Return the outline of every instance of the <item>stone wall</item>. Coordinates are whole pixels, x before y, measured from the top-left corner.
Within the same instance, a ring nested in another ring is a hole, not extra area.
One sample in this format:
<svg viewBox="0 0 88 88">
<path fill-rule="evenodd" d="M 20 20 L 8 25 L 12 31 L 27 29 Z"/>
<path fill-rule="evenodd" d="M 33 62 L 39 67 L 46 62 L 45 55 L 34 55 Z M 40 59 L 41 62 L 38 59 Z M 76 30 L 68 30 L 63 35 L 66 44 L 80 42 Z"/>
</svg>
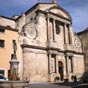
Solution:
<svg viewBox="0 0 88 88">
<path fill-rule="evenodd" d="M 74 62 L 73 67 L 73 73 L 79 78 L 83 75 L 84 69 L 84 58 L 83 60 L 84 56 L 83 55 L 79 55 L 75 54 L 73 58 L 73 64 Z"/>
<path fill-rule="evenodd" d="M 5 26 L 10 26 L 11 28 L 15 28 L 15 21 L 5 17 L 0 17 L 0 25 Z"/>
<path fill-rule="evenodd" d="M 24 48 L 23 53 L 24 51 L 23 55 L 24 53 L 23 62 L 24 60 L 23 65 L 23 72 L 24 70 L 23 74 L 23 78 L 26 80 L 28 80 L 32 82 L 47 82 L 48 78 L 47 80 L 48 76 L 48 60 L 46 51 L 42 50 L 28 48 Z"/>
<path fill-rule="evenodd" d="M 85 55 L 85 70 L 88 71 L 88 33 L 87 29 L 83 31 L 84 32 L 80 34 L 79 32 L 78 34 L 82 42 L 83 51 Z"/>
</svg>

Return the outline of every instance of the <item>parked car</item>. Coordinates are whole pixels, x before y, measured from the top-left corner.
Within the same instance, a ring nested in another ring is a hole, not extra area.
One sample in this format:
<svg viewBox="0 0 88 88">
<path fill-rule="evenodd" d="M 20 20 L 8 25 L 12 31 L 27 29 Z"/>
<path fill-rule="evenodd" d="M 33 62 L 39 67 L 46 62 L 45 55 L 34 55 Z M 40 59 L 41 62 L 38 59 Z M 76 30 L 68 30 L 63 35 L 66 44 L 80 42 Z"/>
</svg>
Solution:
<svg viewBox="0 0 88 88">
<path fill-rule="evenodd" d="M 84 72 L 84 73 L 82 77 L 83 82 L 88 82 L 88 71 Z"/>
<path fill-rule="evenodd" d="M 0 81 L 5 80 L 9 80 L 3 76 L 5 75 L 0 74 Z"/>
</svg>

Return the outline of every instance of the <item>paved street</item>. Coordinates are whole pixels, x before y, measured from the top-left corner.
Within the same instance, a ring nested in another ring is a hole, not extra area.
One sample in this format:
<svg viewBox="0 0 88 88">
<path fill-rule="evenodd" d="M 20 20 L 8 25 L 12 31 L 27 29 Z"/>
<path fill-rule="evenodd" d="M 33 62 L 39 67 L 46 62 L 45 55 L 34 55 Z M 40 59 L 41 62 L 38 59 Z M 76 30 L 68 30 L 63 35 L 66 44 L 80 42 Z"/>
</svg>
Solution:
<svg viewBox="0 0 88 88">
<path fill-rule="evenodd" d="M 88 88 L 88 83 L 82 83 L 84 84 L 79 84 L 71 88 Z"/>
<path fill-rule="evenodd" d="M 47 83 L 49 84 L 31 84 L 30 83 L 29 88 L 72 88 L 70 87 L 61 85 L 53 84 Z"/>
<path fill-rule="evenodd" d="M 25 87 L 28 88 L 88 88 L 88 83 L 77 82 L 73 83 L 75 82 L 71 82 L 67 83 L 55 83 L 57 84 L 50 83 L 38 84 L 39 83 L 35 84 L 29 84 L 29 87 Z"/>
<path fill-rule="evenodd" d="M 25 87 L 19 86 L 21 87 L 16 86 L 16 85 L 12 87 L 4 86 L 5 87 L 1 86 L 0 88 L 88 88 L 88 83 L 76 82 L 66 82 L 68 83 L 64 82 L 66 83 L 62 82 L 60 83 L 29 83 L 28 86 L 23 86 Z M 1 85 L 1 84 L 0 83 L 0 85 Z"/>
<path fill-rule="evenodd" d="M 78 82 L 70 82 L 66 83 L 59 83 L 56 85 L 61 85 L 65 87 L 63 88 L 67 87 L 65 88 L 70 88 L 68 87 L 73 88 L 88 88 L 88 83 Z M 61 86 L 61 88 L 62 88 L 62 87 Z"/>
</svg>

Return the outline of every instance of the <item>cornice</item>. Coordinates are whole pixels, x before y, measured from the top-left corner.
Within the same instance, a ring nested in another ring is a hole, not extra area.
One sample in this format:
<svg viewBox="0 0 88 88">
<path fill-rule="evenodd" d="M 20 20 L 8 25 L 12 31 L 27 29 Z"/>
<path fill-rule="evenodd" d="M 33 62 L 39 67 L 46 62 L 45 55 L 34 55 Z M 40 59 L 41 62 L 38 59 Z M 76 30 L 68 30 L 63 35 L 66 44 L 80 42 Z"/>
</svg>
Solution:
<svg viewBox="0 0 88 88">
<path fill-rule="evenodd" d="M 85 34 L 88 33 L 88 28 L 86 28 L 86 29 L 82 31 L 77 33 L 79 35 Z"/>
<path fill-rule="evenodd" d="M 75 54 L 84 55 L 84 53 L 79 52 L 75 51 L 71 51 L 67 50 L 63 51 L 65 50 L 61 50 L 58 48 L 48 47 L 44 47 L 31 45 L 24 44 L 20 46 L 23 48 L 28 48 L 37 49 L 44 50 L 48 51 L 51 50 L 59 52 L 66 54 L 67 53 L 71 53 Z"/>
<path fill-rule="evenodd" d="M 0 29 L 1 28 L 5 30 L 10 30 L 16 32 L 18 32 L 18 29 L 11 28 L 10 26 L 4 26 L 0 25 Z"/>
</svg>

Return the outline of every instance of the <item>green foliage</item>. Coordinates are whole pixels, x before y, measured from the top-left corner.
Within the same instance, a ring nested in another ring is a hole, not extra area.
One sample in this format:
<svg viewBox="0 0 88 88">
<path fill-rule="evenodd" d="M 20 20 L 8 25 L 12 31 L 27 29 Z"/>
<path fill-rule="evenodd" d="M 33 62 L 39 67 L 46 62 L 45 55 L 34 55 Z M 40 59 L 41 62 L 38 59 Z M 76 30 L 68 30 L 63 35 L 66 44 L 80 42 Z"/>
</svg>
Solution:
<svg viewBox="0 0 88 88">
<path fill-rule="evenodd" d="M 77 79 L 76 75 L 72 75 L 71 78 L 75 83 L 77 80 Z"/>
<path fill-rule="evenodd" d="M 73 81 L 75 77 L 75 75 L 72 75 L 71 78 Z"/>
<path fill-rule="evenodd" d="M 58 76 L 56 76 L 54 80 L 60 80 L 60 77 Z"/>
</svg>

